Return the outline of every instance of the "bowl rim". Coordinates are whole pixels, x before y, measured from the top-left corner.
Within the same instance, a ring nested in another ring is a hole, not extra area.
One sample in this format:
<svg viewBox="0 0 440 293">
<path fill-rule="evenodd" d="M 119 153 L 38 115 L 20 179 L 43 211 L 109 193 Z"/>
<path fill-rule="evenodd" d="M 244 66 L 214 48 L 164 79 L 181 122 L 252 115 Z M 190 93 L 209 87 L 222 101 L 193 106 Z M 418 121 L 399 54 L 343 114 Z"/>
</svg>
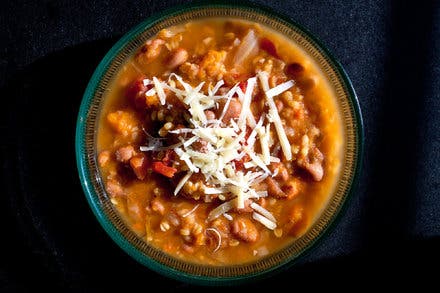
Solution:
<svg viewBox="0 0 440 293">
<path fill-rule="evenodd" d="M 113 241 L 124 251 L 137 261 L 148 268 L 169 278 L 199 285 L 224 285 L 228 286 L 246 282 L 257 279 L 266 278 L 289 268 L 317 247 L 335 227 L 345 212 L 358 184 L 363 162 L 364 146 L 364 128 L 361 110 L 358 99 L 352 84 L 345 70 L 340 63 L 319 39 L 307 29 L 290 17 L 263 5 L 249 2 L 233 3 L 215 0 L 208 3 L 198 1 L 172 7 L 155 13 L 131 29 L 118 40 L 107 53 L 96 68 L 87 86 L 81 101 L 76 125 L 75 144 L 76 161 L 81 184 L 89 205 L 98 221 Z M 178 15 L 192 10 L 205 8 L 251 9 L 254 13 L 262 14 L 283 22 L 288 26 L 297 28 L 310 38 L 313 43 L 327 56 L 333 69 L 339 74 L 347 91 L 347 98 L 352 104 L 356 130 L 357 160 L 353 161 L 355 165 L 351 180 L 348 184 L 346 196 L 342 201 L 339 208 L 335 211 L 335 215 L 321 233 L 316 237 L 293 259 L 281 263 L 269 269 L 244 275 L 220 278 L 200 275 L 194 275 L 171 268 L 152 259 L 139 252 L 129 241 L 120 235 L 98 202 L 96 193 L 90 180 L 91 176 L 87 164 L 87 160 L 82 143 L 86 140 L 85 129 L 89 108 L 102 76 L 115 56 L 119 53 L 127 42 L 148 28 L 170 16 Z"/>
</svg>

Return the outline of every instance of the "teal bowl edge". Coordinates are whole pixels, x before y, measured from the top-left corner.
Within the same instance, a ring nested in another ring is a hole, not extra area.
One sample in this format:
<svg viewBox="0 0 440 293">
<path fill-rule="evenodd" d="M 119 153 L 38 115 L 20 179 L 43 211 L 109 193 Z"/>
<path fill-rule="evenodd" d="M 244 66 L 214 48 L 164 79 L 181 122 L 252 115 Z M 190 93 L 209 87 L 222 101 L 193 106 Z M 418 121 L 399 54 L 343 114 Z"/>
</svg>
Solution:
<svg viewBox="0 0 440 293">
<path fill-rule="evenodd" d="M 95 216 L 110 238 L 129 255 L 138 262 L 150 269 L 169 278 L 188 283 L 207 286 L 230 286 L 244 284 L 254 280 L 260 280 L 268 278 L 290 268 L 306 255 L 316 248 L 321 240 L 327 236 L 333 229 L 345 212 L 349 201 L 352 198 L 359 179 L 362 166 L 364 147 L 364 125 L 360 105 L 351 81 L 340 63 L 318 38 L 301 25 L 289 17 L 262 5 L 248 2 L 243 2 L 239 4 L 228 3 L 224 1 L 213 1 L 209 3 L 197 1 L 164 10 L 149 17 L 133 28 L 115 43 L 99 64 L 92 76 L 87 86 L 80 105 L 76 128 L 75 143 L 76 161 L 81 184 L 89 204 Z M 188 274 L 166 266 L 151 259 L 139 251 L 124 238 L 115 228 L 100 206 L 99 200 L 91 182 L 91 175 L 87 165 L 87 155 L 84 151 L 85 138 L 85 129 L 89 108 L 102 75 L 108 68 L 112 60 L 122 49 L 127 42 L 148 28 L 168 17 L 203 8 L 225 8 L 250 9 L 257 13 L 261 13 L 281 21 L 288 26 L 297 28 L 305 33 L 325 54 L 331 60 L 332 64 L 343 80 L 351 103 L 353 107 L 356 121 L 357 159 L 355 169 L 348 193 L 337 214 L 323 232 L 303 251 L 293 260 L 287 261 L 267 270 L 252 274 L 242 275 L 235 277 L 225 277 L 219 278 Z"/>
</svg>

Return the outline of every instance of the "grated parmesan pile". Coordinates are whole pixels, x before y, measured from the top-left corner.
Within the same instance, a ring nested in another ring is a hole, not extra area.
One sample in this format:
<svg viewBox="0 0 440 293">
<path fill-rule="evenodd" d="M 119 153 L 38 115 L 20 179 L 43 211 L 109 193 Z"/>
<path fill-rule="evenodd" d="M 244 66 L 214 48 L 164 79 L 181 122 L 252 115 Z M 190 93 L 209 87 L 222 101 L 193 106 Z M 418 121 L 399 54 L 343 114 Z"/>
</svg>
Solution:
<svg viewBox="0 0 440 293">
<path fill-rule="evenodd" d="M 289 162 L 292 158 L 291 147 L 285 132 L 273 98 L 294 86 L 292 79 L 273 88 L 269 87 L 267 72 L 261 71 L 254 77 L 248 79 L 245 93 L 237 84 L 223 95 L 218 94 L 218 90 L 223 86 L 224 82 L 220 79 L 214 87 L 210 86 L 207 94 L 202 92 L 204 81 L 195 87 L 187 83 L 178 75 L 173 73 L 166 81 L 161 81 L 155 77 L 151 80 L 146 78 L 143 84 L 153 86 L 145 95 L 150 96 L 157 94 L 162 105 L 166 105 L 166 97 L 165 90 L 171 91 L 187 106 L 190 116 L 190 127 L 169 131 L 177 135 L 181 143 L 171 146 L 180 159 L 187 165 L 188 169 L 186 174 L 175 187 L 174 194 L 178 195 L 180 190 L 193 174 L 200 173 L 204 175 L 206 185 L 203 192 L 207 195 L 224 195 L 225 201 L 210 212 L 207 220 L 210 221 L 223 215 L 227 218 L 232 218 L 227 212 L 234 208 L 245 208 L 245 200 L 252 200 L 250 206 L 253 210 L 252 217 L 271 230 L 277 228 L 276 219 L 271 213 L 255 202 L 259 198 L 267 196 L 267 191 L 256 191 L 255 187 L 269 176 L 274 176 L 267 166 L 274 162 L 281 162 L 278 157 L 271 156 L 270 149 L 274 143 L 270 136 L 271 126 L 274 126 L 283 155 Z M 265 95 L 268 111 L 260 116 L 257 122 L 250 109 L 252 94 L 258 82 Z M 231 100 L 234 96 L 238 96 L 242 106 L 241 112 L 236 122 L 232 119 L 227 123 L 222 122 Z M 208 120 L 204 111 L 217 109 L 220 98 L 227 100 L 219 119 Z M 206 141 L 208 152 L 204 153 L 192 148 L 192 144 L 200 139 Z M 246 154 L 250 159 L 244 165 L 243 170 L 236 170 L 234 161 L 240 161 Z M 141 147 L 141 151 L 159 150 L 160 144 L 155 144 Z M 260 153 L 255 150 L 256 144 L 260 145 Z M 177 88 L 176 83 L 182 85 Z"/>
</svg>

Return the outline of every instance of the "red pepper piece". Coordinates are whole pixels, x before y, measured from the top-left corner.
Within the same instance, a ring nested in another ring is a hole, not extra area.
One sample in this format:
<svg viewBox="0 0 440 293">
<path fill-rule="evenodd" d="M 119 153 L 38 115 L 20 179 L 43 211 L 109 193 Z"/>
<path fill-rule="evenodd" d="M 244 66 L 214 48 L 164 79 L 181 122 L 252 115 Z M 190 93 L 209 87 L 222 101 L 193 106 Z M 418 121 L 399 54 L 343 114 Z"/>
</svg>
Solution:
<svg viewBox="0 0 440 293">
<path fill-rule="evenodd" d="M 146 108 L 146 99 L 145 94 L 148 90 L 152 88 L 152 85 L 149 85 L 145 86 L 143 82 L 144 78 L 142 77 L 141 77 L 129 85 L 126 91 L 126 97 L 134 104 L 137 109 L 141 110 Z"/>
<path fill-rule="evenodd" d="M 276 58 L 279 58 L 276 48 L 273 42 L 266 38 L 262 38 L 260 42 L 260 48 Z"/>
<path fill-rule="evenodd" d="M 162 175 L 169 178 L 172 178 L 177 171 L 177 169 L 172 167 L 167 166 L 162 162 L 153 162 L 152 167 L 152 169 L 153 171 Z"/>
</svg>

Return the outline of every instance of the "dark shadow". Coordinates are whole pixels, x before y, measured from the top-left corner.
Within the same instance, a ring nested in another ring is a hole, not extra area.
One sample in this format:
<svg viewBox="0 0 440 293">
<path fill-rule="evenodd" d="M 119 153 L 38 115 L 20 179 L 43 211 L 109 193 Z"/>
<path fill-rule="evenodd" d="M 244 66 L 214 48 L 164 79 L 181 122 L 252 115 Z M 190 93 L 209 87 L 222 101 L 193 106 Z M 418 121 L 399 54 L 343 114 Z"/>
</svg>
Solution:
<svg viewBox="0 0 440 293">
<path fill-rule="evenodd" d="M 375 132 L 377 136 L 369 139 L 376 139 L 377 152 L 373 156 L 371 179 L 366 192 L 368 196 L 363 219 L 364 257 L 371 266 L 379 259 L 385 261 L 377 268 L 382 272 L 388 272 L 391 268 L 401 271 L 414 269 L 408 261 L 421 252 L 411 251 L 410 234 L 409 228 L 414 220 L 415 210 L 414 204 L 419 191 L 414 180 L 418 174 L 417 159 L 427 159 L 418 157 L 419 142 L 418 137 L 420 122 L 423 118 L 424 92 L 428 85 L 427 73 L 432 60 L 427 59 L 432 49 L 433 26 L 436 4 L 432 1 L 410 2 L 394 1 L 391 7 L 390 29 L 388 33 L 391 39 L 385 71 L 387 75 L 385 78 L 386 88 L 380 126 Z"/>
<path fill-rule="evenodd" d="M 100 61 L 117 39 L 107 39 L 79 45 L 44 57 L 28 67 L 13 78 L 2 92 L 2 97 L 8 97 L 9 127 L 5 127 L 7 144 L 2 156 L 6 154 L 3 168 L 8 189 L 8 196 L 3 206 L 7 207 L 6 221 L 10 226 L 6 259 L 7 273 L 6 279 L 16 280 L 18 290 L 23 287 L 27 289 L 46 288 L 51 283 L 56 289 L 105 288 L 126 288 L 127 284 L 137 285 L 135 280 L 152 279 L 162 281 L 166 279 L 147 270 L 129 257 L 111 241 L 94 217 L 86 201 L 79 181 L 75 158 L 74 141 L 76 120 L 81 99 L 90 77 Z M 176 282 L 161 282 L 165 287 Z M 126 282 L 118 284 L 117 278 Z M 116 262 L 118 266 L 110 265 Z"/>
<path fill-rule="evenodd" d="M 117 39 L 107 39 L 79 45 L 50 55 L 37 61 L 16 75 L 1 92 L 6 101 L 8 126 L 2 129 L 6 138 L 2 153 L 2 164 L 7 195 L 1 199 L 6 211 L 1 215 L 7 224 L 3 240 L 5 246 L 0 264 L 5 274 L 1 278 L 9 281 L 0 291 L 35 291 L 51 289 L 58 291 L 91 291 L 145 289 L 165 290 L 169 291 L 194 290 L 194 286 L 167 279 L 138 264 L 113 243 L 97 222 L 86 201 L 78 178 L 75 159 L 74 138 L 77 113 L 82 96 L 95 67 Z M 417 131 L 416 113 L 422 102 L 416 98 L 424 84 L 423 74 L 428 61 L 412 56 L 424 56 L 429 44 L 428 36 L 431 23 L 430 3 L 418 3 L 412 7 L 402 7 L 398 1 L 393 9 L 393 22 L 390 34 L 393 38 L 387 66 L 389 74 L 382 128 L 377 130 L 379 150 L 374 159 L 373 178 L 369 185 L 368 198 L 363 229 L 365 246 L 361 254 L 310 263 L 301 263 L 267 280 L 246 285 L 244 289 L 284 290 L 285 285 L 301 288 L 325 287 L 335 280 L 348 278 L 365 281 L 365 272 L 395 270 L 405 271 L 410 264 L 423 268 L 428 264 L 435 264 L 433 256 L 438 256 L 439 238 L 412 242 L 407 240 L 407 227 L 410 220 L 410 210 L 415 187 L 412 178 L 415 174 L 415 138 Z M 418 22 L 407 21 L 416 17 Z M 336 289 L 341 283 L 333 283 Z"/>
</svg>

